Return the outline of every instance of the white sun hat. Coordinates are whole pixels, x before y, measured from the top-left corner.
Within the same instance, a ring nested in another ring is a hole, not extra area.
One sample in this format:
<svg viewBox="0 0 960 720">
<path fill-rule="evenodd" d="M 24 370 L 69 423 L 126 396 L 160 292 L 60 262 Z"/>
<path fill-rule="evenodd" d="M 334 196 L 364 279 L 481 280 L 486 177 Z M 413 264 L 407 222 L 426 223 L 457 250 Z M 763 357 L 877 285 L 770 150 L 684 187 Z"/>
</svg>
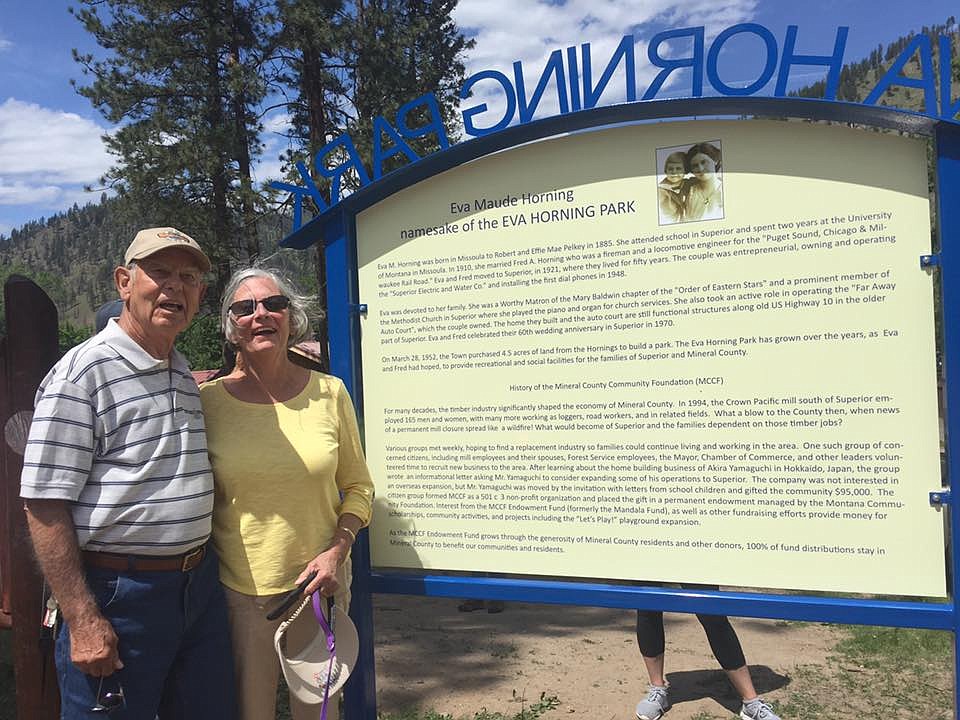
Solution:
<svg viewBox="0 0 960 720">
<path fill-rule="evenodd" d="M 320 595 L 316 593 L 305 599 L 291 616 L 277 627 L 274 638 L 274 644 L 288 688 L 297 699 L 308 704 L 320 704 L 340 691 L 356 664 L 359 650 L 359 642 L 357 630 L 348 614 L 339 607 L 320 600 Z M 312 601 L 316 619 L 316 633 L 304 649 L 295 655 L 288 655 L 285 649 L 284 634 L 295 619 Z M 331 621 L 327 623 L 327 617 L 332 607 Z M 322 605 L 328 605 L 326 614 Z"/>
</svg>

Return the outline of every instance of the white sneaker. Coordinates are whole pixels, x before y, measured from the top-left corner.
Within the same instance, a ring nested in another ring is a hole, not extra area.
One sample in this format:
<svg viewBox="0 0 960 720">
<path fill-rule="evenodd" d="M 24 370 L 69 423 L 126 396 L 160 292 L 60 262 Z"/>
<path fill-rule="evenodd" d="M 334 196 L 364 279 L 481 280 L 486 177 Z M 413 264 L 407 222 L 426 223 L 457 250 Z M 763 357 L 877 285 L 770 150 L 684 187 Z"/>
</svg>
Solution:
<svg viewBox="0 0 960 720">
<path fill-rule="evenodd" d="M 757 698 L 756 700 L 742 706 L 739 717 L 743 720 L 782 720 L 773 710 L 772 707 L 761 698 Z"/>
<path fill-rule="evenodd" d="M 668 695 L 668 686 L 659 686 L 651 684 L 648 688 L 648 694 L 645 699 L 641 700 L 636 707 L 636 713 L 638 720 L 660 720 L 663 716 L 671 707 Z"/>
</svg>

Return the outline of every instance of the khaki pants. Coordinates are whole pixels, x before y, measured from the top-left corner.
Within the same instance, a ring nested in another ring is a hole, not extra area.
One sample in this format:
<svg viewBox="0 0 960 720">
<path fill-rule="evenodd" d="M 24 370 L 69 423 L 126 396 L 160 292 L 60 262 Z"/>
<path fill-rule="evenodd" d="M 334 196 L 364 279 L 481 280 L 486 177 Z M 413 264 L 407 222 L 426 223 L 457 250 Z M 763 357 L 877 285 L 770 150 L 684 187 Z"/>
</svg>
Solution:
<svg viewBox="0 0 960 720">
<path fill-rule="evenodd" d="M 252 596 L 237 592 L 225 587 L 225 591 L 234 658 L 240 720 L 273 720 L 276 716 L 276 695 L 280 672 L 280 665 L 273 644 L 274 633 L 284 618 L 269 622 L 264 617 L 283 595 Z M 287 652 L 294 654 L 307 646 L 318 628 L 309 605 L 286 631 Z M 335 604 L 346 611 L 350 603 L 351 563 L 349 557 L 337 572 L 341 590 L 334 596 Z M 317 720 L 321 706 L 304 704 L 291 696 L 289 700 L 293 720 Z M 329 698 L 327 716 L 332 720 L 339 717 L 340 695 Z"/>
</svg>

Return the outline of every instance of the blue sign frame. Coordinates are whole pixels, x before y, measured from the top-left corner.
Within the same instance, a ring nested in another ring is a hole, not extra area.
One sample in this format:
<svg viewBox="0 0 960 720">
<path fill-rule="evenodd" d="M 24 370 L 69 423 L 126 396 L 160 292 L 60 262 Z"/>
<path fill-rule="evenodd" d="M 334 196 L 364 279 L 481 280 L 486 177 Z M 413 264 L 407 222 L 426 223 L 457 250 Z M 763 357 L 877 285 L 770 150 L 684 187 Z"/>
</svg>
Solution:
<svg viewBox="0 0 960 720">
<path fill-rule="evenodd" d="M 960 343 L 960 123 L 896 109 L 808 99 L 718 97 L 629 103 L 549 117 L 455 145 L 394 172 L 352 194 L 295 231 L 281 244 L 302 249 L 320 241 L 324 244 L 328 279 L 327 293 L 332 373 L 343 379 L 354 400 L 363 427 L 362 380 L 360 369 L 360 316 L 364 310 L 358 289 L 355 215 L 401 189 L 466 162 L 520 144 L 561 134 L 619 124 L 667 120 L 770 117 L 834 121 L 895 130 L 933 137 L 935 148 L 937 214 L 940 253 L 917 263 L 939 266 L 942 286 L 943 329 L 942 346 L 946 382 L 947 478 L 960 474 L 960 433 L 949 433 L 950 428 L 960 428 L 960 379 Z M 956 589 L 960 560 L 955 552 L 948 553 L 948 603 L 909 602 L 646 587 L 629 585 L 496 577 L 467 577 L 405 571 L 372 571 L 368 541 L 364 531 L 353 549 L 354 584 L 351 614 L 360 634 L 360 658 L 346 690 L 346 720 L 376 720 L 372 595 L 378 593 L 460 598 L 469 597 L 525 602 L 728 615 L 733 616 L 947 630 L 954 633 L 955 716 L 959 718 L 960 698 L 956 680 L 960 675 L 960 610 Z M 950 489 L 931 487 L 931 500 L 949 514 L 949 548 L 957 548 L 960 503 L 951 502 Z"/>
</svg>

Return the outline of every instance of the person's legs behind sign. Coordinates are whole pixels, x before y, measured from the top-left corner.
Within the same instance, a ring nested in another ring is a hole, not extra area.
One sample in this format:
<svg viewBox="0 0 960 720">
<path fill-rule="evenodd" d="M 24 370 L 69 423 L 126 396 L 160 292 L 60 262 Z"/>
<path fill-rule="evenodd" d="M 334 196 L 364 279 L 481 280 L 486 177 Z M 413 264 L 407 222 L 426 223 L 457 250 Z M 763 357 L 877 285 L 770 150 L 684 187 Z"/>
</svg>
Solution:
<svg viewBox="0 0 960 720">
<path fill-rule="evenodd" d="M 740 642 L 727 617 L 723 616 L 697 614 L 697 618 L 705 630 L 711 649 L 743 702 L 739 716 L 744 720 L 780 720 L 769 705 L 758 695 L 754 687 Z M 639 702 L 636 708 L 637 720 L 659 720 L 670 709 L 669 686 L 664 675 L 665 657 L 665 637 L 662 612 L 637 610 L 637 642 L 650 680 L 646 697 Z"/>
</svg>

